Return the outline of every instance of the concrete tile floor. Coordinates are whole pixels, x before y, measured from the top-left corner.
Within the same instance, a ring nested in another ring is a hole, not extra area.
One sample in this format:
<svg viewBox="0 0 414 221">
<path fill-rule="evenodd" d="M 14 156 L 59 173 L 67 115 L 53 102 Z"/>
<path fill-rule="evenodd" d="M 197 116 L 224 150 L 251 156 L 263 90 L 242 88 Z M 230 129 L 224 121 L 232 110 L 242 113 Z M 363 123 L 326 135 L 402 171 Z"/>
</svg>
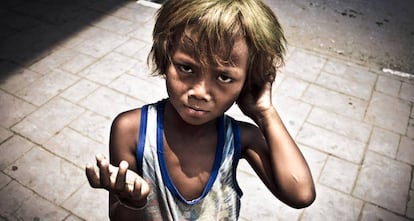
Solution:
<svg viewBox="0 0 414 221">
<path fill-rule="evenodd" d="M 83 166 L 88 162 L 93 162 L 95 152 L 107 153 L 108 139 L 110 123 L 117 113 L 166 97 L 163 79 L 150 77 L 146 64 L 146 57 L 151 45 L 151 34 L 155 9 L 138 4 L 133 1 L 59 1 L 43 0 L 35 3 L 20 0 L 7 2 L 1 10 L 0 61 L 0 220 L 107 220 L 107 192 L 91 189 L 83 172 Z M 274 101 L 288 129 L 295 138 L 309 163 L 317 186 L 317 199 L 311 207 L 301 210 L 289 208 L 273 197 L 254 174 L 246 162 L 241 162 L 238 171 L 238 180 L 244 192 L 241 220 L 414 220 L 414 186 L 413 177 L 414 155 L 414 81 L 386 75 L 374 68 L 370 68 L 296 47 L 290 47 L 286 65 L 276 79 L 274 91 Z M 238 119 L 246 119 L 235 106 L 228 111 Z"/>
</svg>

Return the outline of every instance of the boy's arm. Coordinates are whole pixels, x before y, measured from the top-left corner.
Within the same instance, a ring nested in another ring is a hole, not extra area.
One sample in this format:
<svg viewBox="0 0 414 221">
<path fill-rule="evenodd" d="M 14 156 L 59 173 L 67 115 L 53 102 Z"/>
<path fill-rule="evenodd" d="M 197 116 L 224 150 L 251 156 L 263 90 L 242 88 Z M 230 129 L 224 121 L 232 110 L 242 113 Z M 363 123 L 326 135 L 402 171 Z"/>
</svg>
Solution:
<svg viewBox="0 0 414 221">
<path fill-rule="evenodd" d="M 315 189 L 310 170 L 304 158 L 296 144 L 289 134 L 271 101 L 271 83 L 267 83 L 259 97 L 255 99 L 250 95 L 245 95 L 238 100 L 238 104 L 240 108 L 244 113 L 255 121 L 259 128 L 248 124 L 241 124 L 241 133 L 243 149 L 243 155 L 249 162 L 266 185 L 271 190 L 274 195 L 287 204 L 295 208 L 301 208 L 309 206 L 315 200 Z"/>
<path fill-rule="evenodd" d="M 110 155 L 110 159 L 105 158 L 102 154 L 97 154 L 97 165 L 99 169 L 98 175 L 95 171 L 94 167 L 89 164 L 86 168 L 86 174 L 91 186 L 95 188 L 103 188 L 109 191 L 109 215 L 112 220 L 131 220 L 135 219 L 142 220 L 143 210 L 135 209 L 143 206 L 146 202 L 146 197 L 149 192 L 148 184 L 136 173 L 137 169 L 135 155 L 135 150 L 139 132 L 140 109 L 126 112 L 119 115 L 114 121 L 111 128 L 109 151 Z M 119 165 L 119 167 L 111 166 L 113 165 Z"/>
</svg>

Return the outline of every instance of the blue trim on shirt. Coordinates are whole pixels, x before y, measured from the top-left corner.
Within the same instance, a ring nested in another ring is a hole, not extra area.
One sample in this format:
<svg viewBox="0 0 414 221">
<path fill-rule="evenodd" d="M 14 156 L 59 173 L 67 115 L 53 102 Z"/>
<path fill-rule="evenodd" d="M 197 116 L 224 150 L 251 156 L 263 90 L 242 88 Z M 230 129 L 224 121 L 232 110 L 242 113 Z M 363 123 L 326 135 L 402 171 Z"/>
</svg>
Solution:
<svg viewBox="0 0 414 221">
<path fill-rule="evenodd" d="M 212 187 L 217 177 L 221 162 L 222 157 L 225 138 L 224 129 L 224 118 L 220 117 L 218 120 L 218 142 L 213 167 L 208 181 L 200 197 L 189 201 L 184 198 L 179 192 L 175 186 L 169 174 L 165 159 L 164 152 L 163 135 L 163 131 L 165 100 L 158 103 L 157 106 L 157 151 L 159 164 L 161 171 L 162 177 L 165 184 L 169 190 L 173 195 L 175 197 L 185 204 L 190 205 L 194 205 L 201 201 L 208 193 Z"/>
<path fill-rule="evenodd" d="M 140 128 L 140 132 L 139 133 L 137 149 L 136 154 L 137 164 L 137 168 L 138 174 L 142 176 L 143 174 L 143 167 L 142 169 L 144 150 L 146 138 L 147 119 L 148 117 L 148 105 L 146 105 L 141 108 Z"/>
<path fill-rule="evenodd" d="M 236 192 L 238 193 L 240 197 L 244 194 L 243 193 L 239 185 L 238 186 L 237 178 L 236 173 L 237 175 L 237 169 L 239 160 L 241 157 L 241 139 L 239 126 L 237 122 L 237 121 L 232 118 L 230 118 L 231 120 L 232 129 L 234 136 L 234 145 L 233 164 L 233 182 L 235 185 Z"/>
</svg>

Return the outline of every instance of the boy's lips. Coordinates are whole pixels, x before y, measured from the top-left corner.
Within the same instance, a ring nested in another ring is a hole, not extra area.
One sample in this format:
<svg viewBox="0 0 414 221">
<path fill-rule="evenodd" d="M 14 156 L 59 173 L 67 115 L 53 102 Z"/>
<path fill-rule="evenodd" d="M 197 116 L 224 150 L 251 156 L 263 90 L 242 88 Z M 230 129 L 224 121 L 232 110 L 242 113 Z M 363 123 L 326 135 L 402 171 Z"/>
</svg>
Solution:
<svg viewBox="0 0 414 221">
<path fill-rule="evenodd" d="M 185 108 L 186 107 L 188 113 L 192 115 L 200 116 L 205 114 L 209 112 L 210 111 L 208 111 L 205 109 L 197 107 L 187 106 L 186 104 Z"/>
<path fill-rule="evenodd" d="M 186 107 L 195 111 L 204 112 L 209 112 L 207 110 L 197 107 L 187 106 Z"/>
</svg>

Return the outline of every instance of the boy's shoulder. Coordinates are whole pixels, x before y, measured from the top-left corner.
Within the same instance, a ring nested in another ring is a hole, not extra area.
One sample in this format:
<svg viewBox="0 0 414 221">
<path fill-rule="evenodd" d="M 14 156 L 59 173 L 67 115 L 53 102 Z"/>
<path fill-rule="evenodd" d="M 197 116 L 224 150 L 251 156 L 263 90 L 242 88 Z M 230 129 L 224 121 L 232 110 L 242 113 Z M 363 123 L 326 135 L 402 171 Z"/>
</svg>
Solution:
<svg viewBox="0 0 414 221">
<path fill-rule="evenodd" d="M 125 151 L 129 153 L 133 153 L 135 151 L 138 140 L 138 135 L 140 131 L 141 112 L 142 108 L 137 108 L 135 109 L 129 110 L 121 113 L 116 116 L 112 123 L 110 137 L 110 148 L 114 151 Z"/>
<path fill-rule="evenodd" d="M 263 135 L 261 131 L 257 125 L 247 122 L 243 121 L 235 120 L 239 128 L 240 132 L 240 139 L 243 151 L 246 147 L 250 147 L 253 144 L 257 143 L 258 141 L 263 139 Z"/>
<path fill-rule="evenodd" d="M 248 122 L 240 120 L 235 119 L 231 117 L 234 122 L 236 122 L 236 123 L 241 131 L 252 131 L 250 130 L 256 131 L 254 130 L 259 130 L 259 129 L 255 124 Z"/>
<path fill-rule="evenodd" d="M 113 121 L 111 129 L 112 132 L 116 132 L 125 136 L 130 135 L 133 137 L 139 132 L 139 128 L 141 115 L 141 108 L 137 108 L 135 109 L 129 110 L 121 113 L 117 115 Z"/>
</svg>

